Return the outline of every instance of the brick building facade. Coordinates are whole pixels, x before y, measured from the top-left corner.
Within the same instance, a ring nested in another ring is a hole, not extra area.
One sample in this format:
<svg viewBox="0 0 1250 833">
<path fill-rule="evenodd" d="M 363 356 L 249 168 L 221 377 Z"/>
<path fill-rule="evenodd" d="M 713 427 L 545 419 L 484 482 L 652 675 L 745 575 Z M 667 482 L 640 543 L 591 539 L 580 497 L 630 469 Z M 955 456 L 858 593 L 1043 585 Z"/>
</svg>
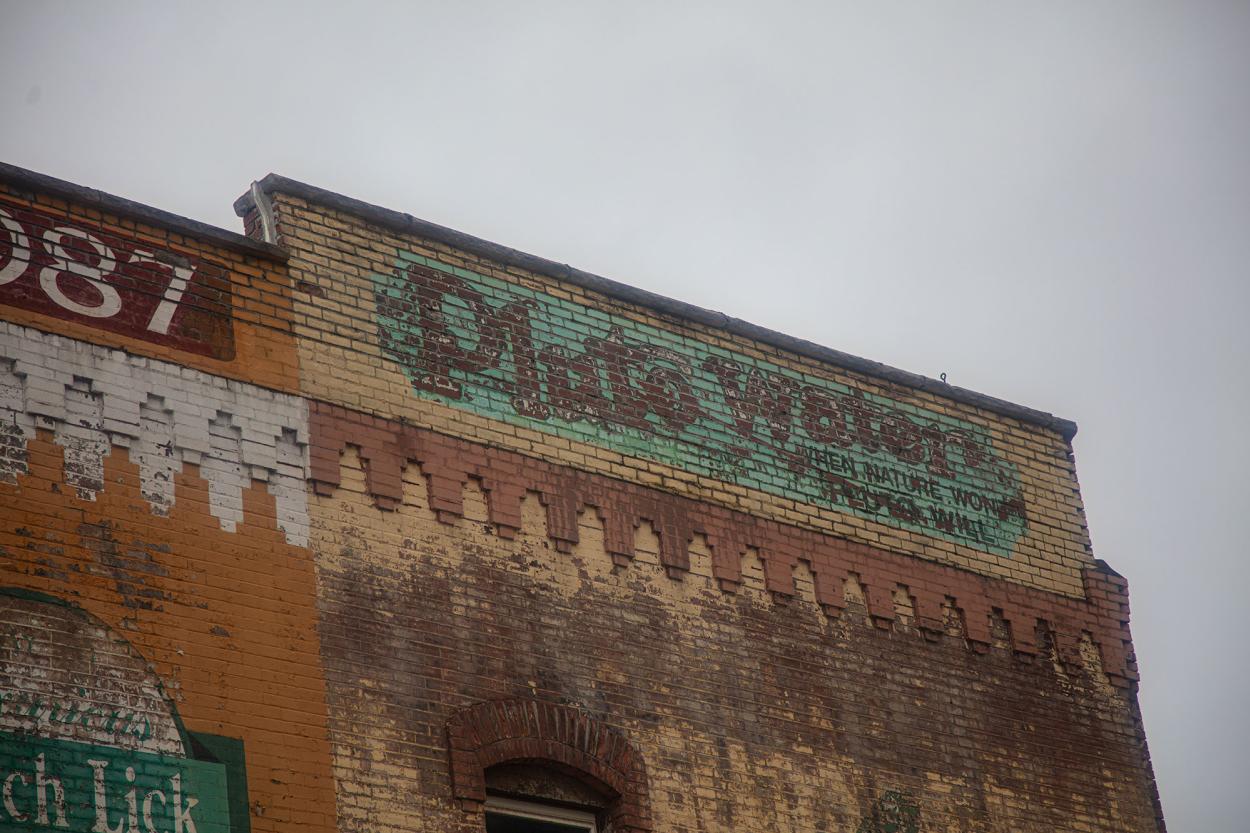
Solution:
<svg viewBox="0 0 1250 833">
<path fill-rule="evenodd" d="M 1091 555 L 1070 447 L 1075 425 L 1054 417 L 833 351 L 281 177 L 264 178 L 234 205 L 248 233 L 237 235 L 13 167 L 0 167 L 0 719 L 0 827 L 106 833 L 625 831 L 1163 831 L 1139 712 L 1125 580 Z"/>
</svg>

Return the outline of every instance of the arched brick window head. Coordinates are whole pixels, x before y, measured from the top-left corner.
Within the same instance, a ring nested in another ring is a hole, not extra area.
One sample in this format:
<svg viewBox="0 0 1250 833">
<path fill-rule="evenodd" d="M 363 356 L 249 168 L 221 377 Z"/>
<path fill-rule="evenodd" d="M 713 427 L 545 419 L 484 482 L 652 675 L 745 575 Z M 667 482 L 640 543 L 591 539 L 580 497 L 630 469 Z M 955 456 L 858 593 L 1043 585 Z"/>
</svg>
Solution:
<svg viewBox="0 0 1250 833">
<path fill-rule="evenodd" d="M 612 833 L 649 833 L 652 829 L 647 792 L 647 778 L 643 760 L 622 734 L 575 707 L 526 699 L 489 701 L 455 712 L 447 723 L 453 793 L 465 811 L 481 814 L 486 800 L 486 769 L 499 765 L 521 763 L 550 767 L 577 778 L 605 798 L 605 812 Z"/>
</svg>

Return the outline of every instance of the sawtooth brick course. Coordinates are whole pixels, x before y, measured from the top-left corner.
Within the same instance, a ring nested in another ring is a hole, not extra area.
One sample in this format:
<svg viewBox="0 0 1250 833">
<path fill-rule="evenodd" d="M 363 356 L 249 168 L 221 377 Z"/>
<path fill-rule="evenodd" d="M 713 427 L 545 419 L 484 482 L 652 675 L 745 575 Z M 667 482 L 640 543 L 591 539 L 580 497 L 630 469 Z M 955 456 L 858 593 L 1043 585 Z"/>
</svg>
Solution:
<svg viewBox="0 0 1250 833">
<path fill-rule="evenodd" d="M 212 376 L 171 363 L 131 356 L 121 351 L 48 334 L 0 320 L 0 437 L 4 437 L 6 454 L 0 457 L 0 481 L 14 482 L 25 466 L 24 444 L 38 428 L 51 430 L 66 452 L 66 482 L 89 501 L 103 487 L 103 461 L 114 445 L 127 447 L 140 468 L 143 493 L 155 513 L 167 514 L 175 499 L 173 476 L 186 463 L 198 464 L 209 486 L 210 508 L 224 529 L 232 531 L 242 519 L 242 492 L 254 479 L 265 482 L 276 500 L 280 526 L 293 544 L 308 544 L 304 452 L 307 441 L 307 413 L 304 399 Z"/>
<path fill-rule="evenodd" d="M 464 515 L 463 489 L 471 480 L 484 491 L 491 530 L 506 540 L 515 537 L 522 523 L 521 503 L 526 495 L 537 495 L 544 508 L 547 533 L 556 552 L 571 552 L 579 542 L 579 517 L 590 506 L 604 522 L 603 547 L 615 565 L 625 567 L 635 558 L 635 530 L 646 522 L 658 534 L 660 562 L 674 581 L 689 570 L 689 542 L 699 535 L 709 543 L 714 577 L 720 590 L 732 593 L 742 584 L 742 554 L 751 549 L 764 563 L 765 589 L 782 599 L 795 596 L 795 572 L 802 563 L 812 575 L 816 602 L 832 617 L 846 608 L 843 586 L 853 575 L 863 589 L 868 614 L 885 628 L 895 617 L 895 593 L 905 587 L 918 628 L 931 633 L 943 632 L 943 606 L 951 602 L 963 613 L 968 641 L 980 650 L 989 645 L 991 611 L 1010 625 L 1015 651 L 1036 655 L 1038 626 L 1049 627 L 1061 657 L 1079 665 L 1082 637 L 1089 636 L 1100 650 L 1107 675 L 1123 685 L 1138 678 L 1130 650 L 1128 595 L 1125 579 L 1098 565 L 1085 570 L 1085 599 L 1078 600 L 793 527 L 568 467 L 555 465 L 324 403 L 311 403 L 310 477 L 317 494 L 331 497 L 340 485 L 340 455 L 349 446 L 357 449 L 365 474 L 365 486 L 377 507 L 392 511 L 404 501 L 404 466 L 418 464 L 429 485 L 429 505 L 439 519 L 450 522 Z"/>
</svg>

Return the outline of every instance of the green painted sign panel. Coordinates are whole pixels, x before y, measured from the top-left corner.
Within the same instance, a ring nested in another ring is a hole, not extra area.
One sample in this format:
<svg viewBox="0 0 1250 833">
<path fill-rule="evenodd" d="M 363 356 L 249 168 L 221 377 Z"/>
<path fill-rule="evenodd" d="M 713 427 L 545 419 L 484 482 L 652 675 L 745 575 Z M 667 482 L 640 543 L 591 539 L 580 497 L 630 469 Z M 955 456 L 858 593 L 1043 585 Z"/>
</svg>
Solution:
<svg viewBox="0 0 1250 833">
<path fill-rule="evenodd" d="M 222 764 L 69 741 L 56 741 L 0 732 L 0 831 L 50 830 L 71 833 L 231 833 L 226 767 Z"/>
<path fill-rule="evenodd" d="M 720 480 L 1007 556 L 1028 527 L 1018 474 L 979 425 L 906 402 L 883 397 L 628 318 L 411 253 L 399 252 L 394 273 L 373 275 L 380 343 L 384 353 L 403 368 L 416 394 L 484 416 L 661 463 Z"/>
</svg>

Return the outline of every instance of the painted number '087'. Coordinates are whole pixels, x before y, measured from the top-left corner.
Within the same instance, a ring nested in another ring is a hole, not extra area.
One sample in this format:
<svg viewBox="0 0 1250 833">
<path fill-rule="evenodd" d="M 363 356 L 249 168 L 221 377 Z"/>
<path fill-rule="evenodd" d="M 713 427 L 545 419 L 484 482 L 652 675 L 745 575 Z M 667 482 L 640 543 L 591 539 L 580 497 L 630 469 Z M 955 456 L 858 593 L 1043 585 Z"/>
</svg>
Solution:
<svg viewBox="0 0 1250 833">
<path fill-rule="evenodd" d="M 85 230 L 67 226 L 59 226 L 43 231 L 42 242 L 54 262 L 42 268 L 38 276 L 39 286 L 51 301 L 67 311 L 94 318 L 111 318 L 122 310 L 122 296 L 106 280 L 117 268 L 117 254 L 101 240 Z M 146 330 L 163 335 L 167 335 L 173 318 L 195 269 L 159 262 L 151 251 L 134 250 L 126 264 L 144 264 L 163 269 L 172 269 L 171 280 L 146 325 Z M 11 252 L 9 260 L 0 270 L 0 287 L 12 283 L 24 274 L 31 259 L 31 242 L 25 228 L 7 211 L 0 207 L 0 224 L 7 234 Z M 87 304 L 68 296 L 59 283 L 72 278 L 83 281 L 100 295 L 98 304 Z M 97 263 L 91 264 L 74 258 L 66 247 L 67 238 L 77 238 L 94 249 Z"/>
</svg>

